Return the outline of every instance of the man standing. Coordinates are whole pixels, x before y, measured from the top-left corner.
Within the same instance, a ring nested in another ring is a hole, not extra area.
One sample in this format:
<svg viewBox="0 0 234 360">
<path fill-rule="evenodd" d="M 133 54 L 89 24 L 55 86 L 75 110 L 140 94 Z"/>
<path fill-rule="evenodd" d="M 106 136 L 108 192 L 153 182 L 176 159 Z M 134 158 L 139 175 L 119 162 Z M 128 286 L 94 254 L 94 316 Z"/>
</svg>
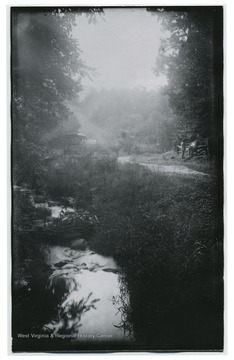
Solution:
<svg viewBox="0 0 234 360">
<path fill-rule="evenodd" d="M 183 140 L 181 143 L 181 144 L 182 160 L 184 158 L 185 150 L 185 144 Z"/>
</svg>

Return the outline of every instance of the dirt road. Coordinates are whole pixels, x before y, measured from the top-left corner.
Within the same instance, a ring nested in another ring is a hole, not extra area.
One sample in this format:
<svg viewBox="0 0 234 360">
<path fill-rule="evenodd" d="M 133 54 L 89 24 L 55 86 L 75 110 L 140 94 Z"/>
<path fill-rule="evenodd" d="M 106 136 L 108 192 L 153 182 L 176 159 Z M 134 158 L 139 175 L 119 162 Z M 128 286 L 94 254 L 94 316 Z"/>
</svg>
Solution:
<svg viewBox="0 0 234 360">
<path fill-rule="evenodd" d="M 161 172 L 171 174 L 191 175 L 205 176 L 209 176 L 211 175 L 205 173 L 190 169 L 188 167 L 181 165 L 162 165 L 145 163 L 141 162 L 137 162 L 136 160 L 132 161 L 130 156 L 121 156 L 123 157 L 118 157 L 118 162 L 122 164 L 130 163 L 134 164 L 138 164 L 147 168 L 154 172 Z"/>
</svg>

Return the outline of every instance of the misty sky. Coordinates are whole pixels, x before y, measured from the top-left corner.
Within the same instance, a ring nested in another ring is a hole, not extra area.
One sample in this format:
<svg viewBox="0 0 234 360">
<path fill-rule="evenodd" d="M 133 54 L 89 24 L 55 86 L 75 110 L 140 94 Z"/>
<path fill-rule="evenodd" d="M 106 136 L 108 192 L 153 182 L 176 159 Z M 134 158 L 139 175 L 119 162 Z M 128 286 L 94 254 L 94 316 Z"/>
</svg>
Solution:
<svg viewBox="0 0 234 360">
<path fill-rule="evenodd" d="M 74 36 L 78 38 L 81 50 L 83 51 L 82 58 L 89 66 L 96 68 L 99 76 L 95 77 L 93 83 L 88 79 L 83 79 L 82 83 L 85 85 L 99 88 L 104 87 L 109 89 L 113 87 L 126 88 L 132 88 L 139 85 L 146 87 L 148 89 L 155 89 L 167 82 L 163 76 L 157 77 L 153 74 L 152 69 L 154 65 L 160 44 L 160 38 L 166 35 L 161 30 L 160 26 L 155 16 L 153 16 L 144 9 L 131 9 L 126 8 L 122 9 L 105 9 L 104 21 L 97 14 L 98 24 L 89 24 L 85 14 L 79 16 L 77 21 L 78 25 L 74 30 Z"/>
</svg>

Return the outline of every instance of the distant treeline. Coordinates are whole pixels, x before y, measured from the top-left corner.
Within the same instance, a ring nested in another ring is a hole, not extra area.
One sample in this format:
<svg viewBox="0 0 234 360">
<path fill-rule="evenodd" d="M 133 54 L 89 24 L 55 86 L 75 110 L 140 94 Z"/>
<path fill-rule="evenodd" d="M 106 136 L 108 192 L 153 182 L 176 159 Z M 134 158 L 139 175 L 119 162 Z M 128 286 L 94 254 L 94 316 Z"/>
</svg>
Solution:
<svg viewBox="0 0 234 360">
<path fill-rule="evenodd" d="M 159 152 L 166 151 L 172 148 L 173 142 L 176 136 L 175 123 L 175 117 L 168 103 L 168 96 L 163 94 L 163 91 L 148 91 L 143 87 L 137 87 L 133 89 L 113 89 L 109 90 L 103 89 L 98 91 L 93 89 L 90 92 L 80 103 L 73 101 L 72 106 L 74 113 L 78 113 L 78 118 L 84 132 L 93 137 L 98 137 L 98 139 L 112 144 L 116 144 L 124 139 L 128 141 L 129 148 L 135 147 L 140 149 L 142 144 L 149 145 L 154 145 Z"/>
</svg>

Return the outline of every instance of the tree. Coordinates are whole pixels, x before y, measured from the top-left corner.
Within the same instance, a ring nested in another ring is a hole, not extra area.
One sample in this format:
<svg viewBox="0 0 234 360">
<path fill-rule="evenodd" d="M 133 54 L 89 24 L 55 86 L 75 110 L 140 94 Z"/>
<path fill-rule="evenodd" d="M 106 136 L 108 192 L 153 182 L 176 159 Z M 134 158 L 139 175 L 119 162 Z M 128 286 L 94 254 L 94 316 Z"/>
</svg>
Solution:
<svg viewBox="0 0 234 360">
<path fill-rule="evenodd" d="M 194 137 L 198 132 L 202 137 L 211 136 L 218 137 L 220 130 L 222 138 L 222 131 L 221 127 L 222 121 L 222 7 L 176 7 L 172 8 L 168 7 L 166 8 L 153 8 L 147 9 L 156 14 L 163 27 L 169 34 L 167 38 L 162 41 L 158 58 L 156 61 L 155 74 L 162 72 L 167 75 L 168 81 L 165 91 L 169 97 L 169 103 L 173 110 L 177 116 L 177 125 L 178 137 L 186 135 Z"/>
<path fill-rule="evenodd" d="M 159 143 L 161 145 L 156 149 L 161 151 L 171 149 L 174 138 L 174 116 L 168 104 L 168 95 L 164 95 L 161 91 L 148 91 L 143 88 L 137 87 L 133 89 L 116 89 L 95 91 L 91 91 L 79 104 L 77 108 L 82 125 L 86 133 L 95 138 L 102 133 L 102 140 L 111 143 L 119 142 L 123 143 L 123 136 L 120 135 L 124 133 L 129 148 L 136 148 L 137 145 L 155 145 Z"/>
<path fill-rule="evenodd" d="M 81 81 L 82 77 L 87 75 L 90 68 L 85 65 L 81 58 L 81 51 L 77 40 L 72 37 L 72 29 L 76 21 L 76 16 L 85 10 L 92 22 L 95 17 L 95 13 L 101 11 L 100 7 L 95 9 L 89 8 L 75 11 L 69 8 L 13 8 L 11 14 L 12 32 L 11 36 L 12 74 L 12 117 L 13 139 L 13 155 L 15 170 L 14 174 L 16 177 L 17 169 L 27 177 L 27 172 L 34 173 L 41 165 L 40 160 L 46 150 L 46 141 L 56 127 L 68 120 L 71 114 L 66 103 L 78 94 L 82 89 Z"/>
</svg>

